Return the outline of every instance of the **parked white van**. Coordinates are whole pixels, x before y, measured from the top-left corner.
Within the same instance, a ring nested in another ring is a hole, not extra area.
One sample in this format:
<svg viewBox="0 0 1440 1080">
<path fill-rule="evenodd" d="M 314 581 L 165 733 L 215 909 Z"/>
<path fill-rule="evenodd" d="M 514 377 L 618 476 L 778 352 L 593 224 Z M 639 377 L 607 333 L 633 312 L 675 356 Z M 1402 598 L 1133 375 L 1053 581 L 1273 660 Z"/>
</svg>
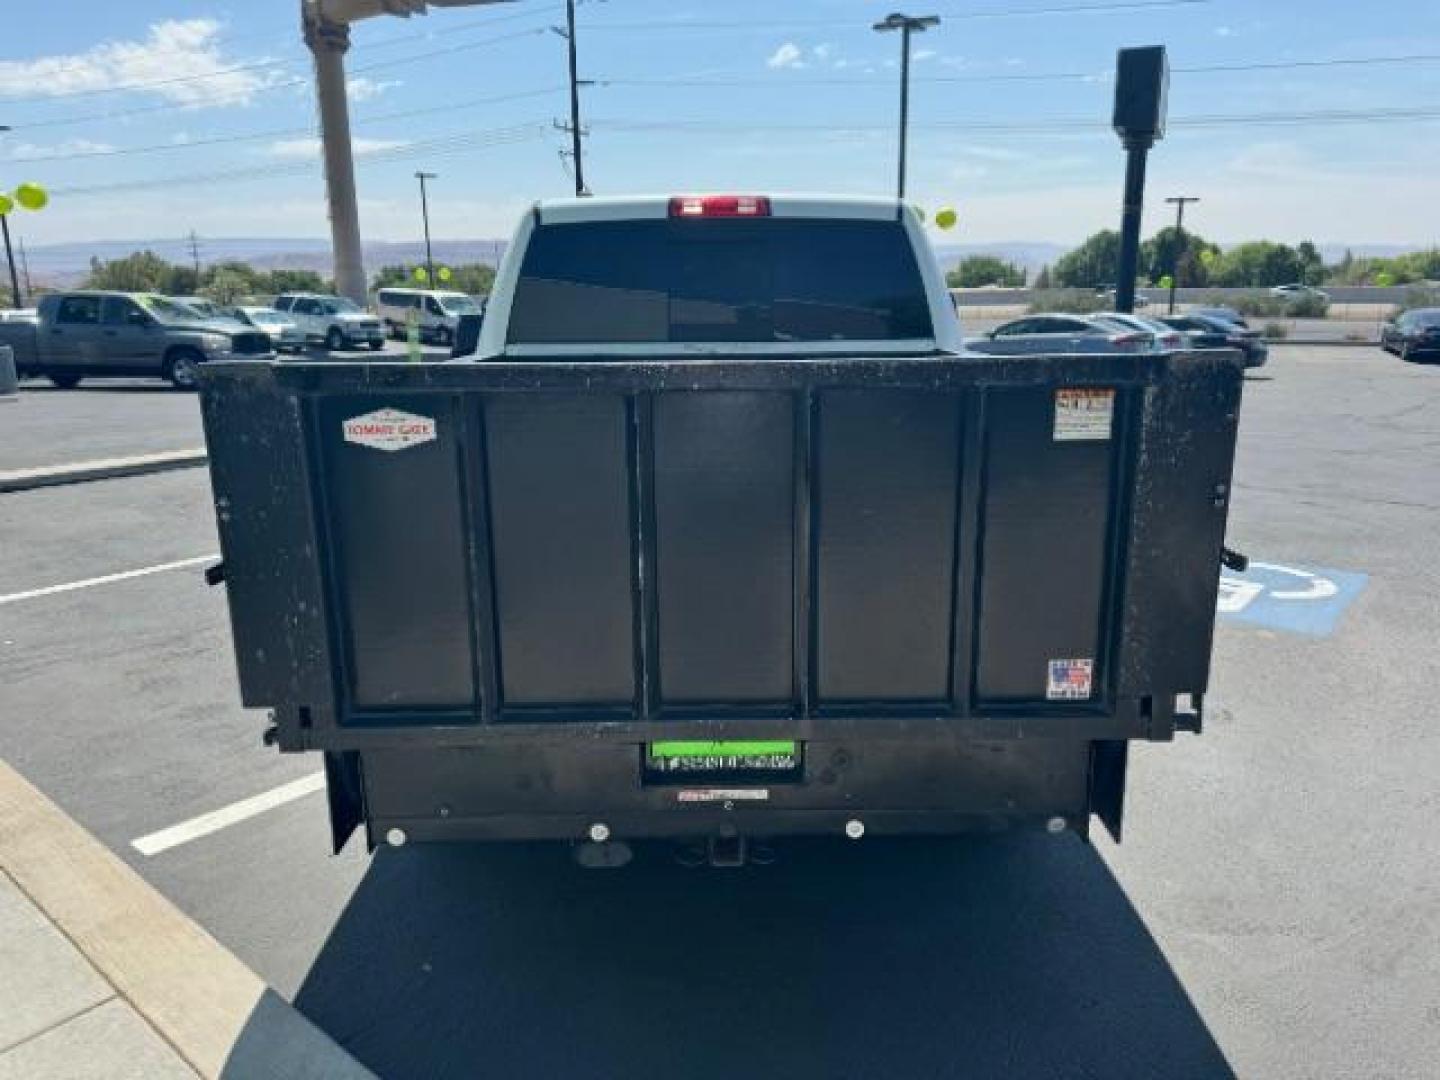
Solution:
<svg viewBox="0 0 1440 1080">
<path fill-rule="evenodd" d="M 463 292 L 394 287 L 387 287 L 376 291 L 376 310 L 388 333 L 398 338 L 405 335 L 411 313 L 414 312 L 419 324 L 421 338 L 447 346 L 453 344 L 460 317 L 467 314 L 482 314 L 482 308 L 473 298 Z"/>
</svg>

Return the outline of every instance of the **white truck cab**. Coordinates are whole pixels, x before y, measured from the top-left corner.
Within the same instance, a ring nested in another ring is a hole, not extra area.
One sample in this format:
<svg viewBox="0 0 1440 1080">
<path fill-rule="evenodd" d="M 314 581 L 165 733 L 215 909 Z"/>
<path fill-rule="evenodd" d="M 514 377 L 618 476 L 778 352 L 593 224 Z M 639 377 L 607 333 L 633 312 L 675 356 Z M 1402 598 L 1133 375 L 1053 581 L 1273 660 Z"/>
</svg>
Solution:
<svg viewBox="0 0 1440 1080">
<path fill-rule="evenodd" d="M 960 323 L 917 212 L 894 198 L 800 195 L 690 195 L 568 199 L 538 202 L 522 219 L 496 275 L 474 359 L 588 357 L 705 354 L 798 356 L 946 354 L 962 350 Z"/>
</svg>

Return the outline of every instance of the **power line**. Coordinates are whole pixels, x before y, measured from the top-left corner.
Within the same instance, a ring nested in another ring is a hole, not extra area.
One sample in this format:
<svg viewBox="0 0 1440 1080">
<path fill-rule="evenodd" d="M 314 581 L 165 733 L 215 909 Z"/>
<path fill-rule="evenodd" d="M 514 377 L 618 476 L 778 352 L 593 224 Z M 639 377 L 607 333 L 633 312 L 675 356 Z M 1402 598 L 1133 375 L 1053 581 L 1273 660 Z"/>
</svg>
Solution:
<svg viewBox="0 0 1440 1080">
<path fill-rule="evenodd" d="M 1202 114 L 1169 118 L 1168 127 L 1292 126 L 1440 120 L 1440 109 L 1425 107 L 1395 107 L 1357 110 L 1316 110 L 1312 111 L 1239 114 Z M 649 132 L 654 131 L 699 134 L 720 132 L 829 133 L 862 133 L 889 132 L 888 126 L 873 124 L 777 124 L 731 123 L 709 120 L 633 121 L 603 119 L 592 122 L 593 126 L 613 131 Z M 1104 119 L 1087 116 L 1045 118 L 1033 121 L 934 121 L 914 126 L 934 131 L 1037 132 L 1095 131 L 1109 129 Z"/>
<path fill-rule="evenodd" d="M 1024 9 L 1002 8 L 938 13 L 947 20 L 977 20 L 1116 13 L 1121 13 L 1195 6 L 1209 4 L 1213 0 L 1106 0 L 1106 2 Z M 818 27 L 832 28 L 869 26 L 868 22 L 839 22 L 833 19 L 813 20 L 782 19 L 773 20 L 755 19 L 732 21 L 679 20 L 636 23 L 597 23 L 594 29 L 627 31 L 646 30 L 675 31 L 702 30 L 707 31 L 732 29 L 757 30 L 799 29 Z"/>
<path fill-rule="evenodd" d="M 293 128 L 273 129 L 178 142 L 172 142 L 37 156 L 17 157 L 10 160 L 31 164 L 154 153 L 270 139 L 315 135 L 313 126 Z M 447 113 L 479 106 L 556 94 L 564 90 L 563 84 L 548 87 L 452 102 L 446 104 L 381 113 L 357 118 L 354 122 L 356 126 L 432 114 Z"/>
<path fill-rule="evenodd" d="M 203 82 L 227 75 L 271 68 L 309 64 L 308 54 L 297 54 L 290 57 L 269 58 L 217 69 L 200 74 L 178 76 L 120 84 L 100 88 L 0 97 L 0 104 L 36 101 L 49 101 L 91 97 L 114 93 L 126 93 L 180 84 Z M 522 19 L 547 18 L 553 7 L 533 9 L 487 20 L 474 20 L 459 27 L 446 28 L 448 37 L 468 27 L 488 26 Z M 427 39 L 434 36 L 428 33 L 402 35 L 367 44 L 366 51 L 389 48 L 415 40 Z M 0 63 L 20 66 L 37 62 L 33 60 L 8 60 Z M 77 60 L 70 64 L 62 66 L 60 70 L 73 69 L 83 65 L 84 61 Z M 421 55 L 439 55 L 448 51 L 456 51 L 463 46 Z"/>
<path fill-rule="evenodd" d="M 737 73 L 712 76 L 640 76 L 596 79 L 597 84 L 604 86 L 695 86 L 762 85 L 772 87 L 795 85 L 839 85 L 876 86 L 888 82 L 888 77 L 808 76 L 757 76 Z M 1440 53 L 1350 58 L 1324 58 L 1307 60 L 1171 67 L 1171 74 L 1196 75 L 1329 67 L 1440 62 Z M 998 73 L 943 76 L 917 76 L 912 81 L 919 83 L 968 83 L 1054 81 L 1109 81 L 1110 72 L 1065 71 L 1061 72 Z"/>
<path fill-rule="evenodd" d="M 521 142 L 542 137 L 547 129 L 543 121 L 533 121 L 509 127 L 454 134 L 405 144 L 357 157 L 356 167 L 408 160 L 419 156 L 434 157 Z M 52 194 L 70 197 L 126 191 L 157 189 L 173 190 L 185 184 L 209 184 L 310 173 L 318 169 L 318 159 L 298 162 L 265 165 L 168 176 L 157 178 L 51 188 Z"/>
</svg>

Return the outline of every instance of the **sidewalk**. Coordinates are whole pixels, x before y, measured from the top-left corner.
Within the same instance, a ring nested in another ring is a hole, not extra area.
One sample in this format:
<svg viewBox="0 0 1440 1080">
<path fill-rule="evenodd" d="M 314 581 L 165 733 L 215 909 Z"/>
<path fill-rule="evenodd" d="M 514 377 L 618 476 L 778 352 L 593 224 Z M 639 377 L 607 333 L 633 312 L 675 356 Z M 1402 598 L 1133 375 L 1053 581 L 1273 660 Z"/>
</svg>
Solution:
<svg viewBox="0 0 1440 1080">
<path fill-rule="evenodd" d="M 24 1080 L 41 1077 L 80 1077 L 193 1078 L 197 1074 L 65 937 L 4 872 L 0 870 L 0 1080 Z"/>
<path fill-rule="evenodd" d="M 168 1080 L 172 1078 L 308 1080 L 373 1080 L 373 1075 L 261 981 L 253 972 L 7 765 L 0 760 L 0 1080 Z"/>
</svg>

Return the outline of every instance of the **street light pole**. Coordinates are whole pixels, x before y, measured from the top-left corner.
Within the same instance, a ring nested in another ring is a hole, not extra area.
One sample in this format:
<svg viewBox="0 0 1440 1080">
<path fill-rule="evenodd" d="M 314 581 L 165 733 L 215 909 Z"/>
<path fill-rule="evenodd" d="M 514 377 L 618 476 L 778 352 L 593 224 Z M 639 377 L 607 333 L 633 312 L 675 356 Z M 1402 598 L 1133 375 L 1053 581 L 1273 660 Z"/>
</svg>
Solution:
<svg viewBox="0 0 1440 1080">
<path fill-rule="evenodd" d="M 1175 254 L 1172 263 L 1168 305 L 1168 314 L 1173 315 L 1175 310 L 1176 291 L 1178 283 L 1178 269 L 1181 256 L 1184 249 L 1183 218 L 1186 204 L 1201 201 L 1199 197 L 1178 196 L 1168 197 L 1165 202 L 1177 205 L 1175 248 Z"/>
<path fill-rule="evenodd" d="M 892 13 L 883 20 L 874 24 L 872 29 L 879 32 L 901 30 L 902 42 L 899 130 L 898 137 L 898 163 L 897 198 L 903 200 L 905 195 L 907 143 L 909 69 L 910 61 L 910 37 L 913 32 L 921 32 L 940 23 L 939 16 L 910 17 L 900 13 Z"/>
<path fill-rule="evenodd" d="M 418 171 L 414 174 L 419 181 L 422 206 L 422 218 L 424 230 L 427 274 L 430 288 L 435 289 L 436 283 L 428 218 L 428 204 L 426 184 L 427 179 L 437 178 L 437 174 L 432 172 Z"/>
</svg>

